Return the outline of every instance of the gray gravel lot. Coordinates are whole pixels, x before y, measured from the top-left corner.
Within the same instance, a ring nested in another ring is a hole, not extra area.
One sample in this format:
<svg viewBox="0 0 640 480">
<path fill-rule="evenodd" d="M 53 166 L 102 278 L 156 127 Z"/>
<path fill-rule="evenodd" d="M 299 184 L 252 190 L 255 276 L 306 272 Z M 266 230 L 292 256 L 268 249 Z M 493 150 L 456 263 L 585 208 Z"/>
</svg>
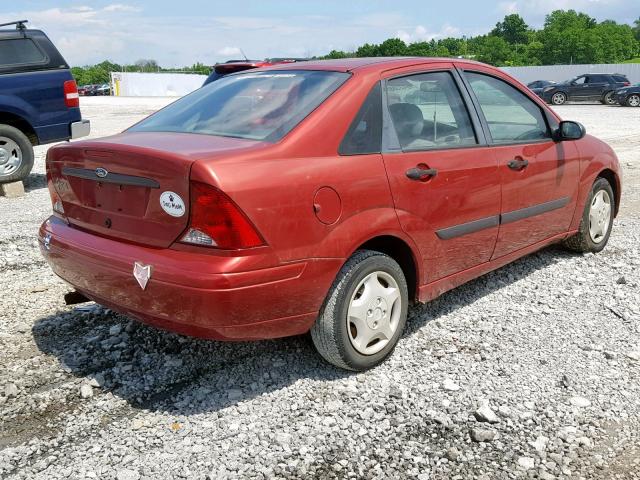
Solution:
<svg viewBox="0 0 640 480">
<path fill-rule="evenodd" d="M 577 255 L 552 246 L 448 293 L 428 305 L 411 309 L 408 329 L 390 360 L 365 374 L 350 374 L 330 367 L 319 358 L 306 337 L 251 343 L 221 343 L 196 340 L 152 329 L 93 304 L 79 308 L 65 306 L 62 296 L 70 289 L 51 273 L 37 250 L 36 231 L 51 209 L 44 178 L 45 147 L 38 147 L 36 167 L 27 184 L 26 197 L 0 200 L 0 478 L 92 478 L 125 480 L 167 478 L 412 478 L 423 479 L 589 478 L 618 479 L 640 478 L 640 109 L 571 104 L 557 109 L 563 117 L 584 122 L 588 131 L 608 141 L 618 153 L 624 170 L 623 205 L 608 246 L 600 255 Z M 93 122 L 93 137 L 117 132 L 168 102 L 164 99 L 94 98 L 82 98 L 83 114 Z"/>
</svg>

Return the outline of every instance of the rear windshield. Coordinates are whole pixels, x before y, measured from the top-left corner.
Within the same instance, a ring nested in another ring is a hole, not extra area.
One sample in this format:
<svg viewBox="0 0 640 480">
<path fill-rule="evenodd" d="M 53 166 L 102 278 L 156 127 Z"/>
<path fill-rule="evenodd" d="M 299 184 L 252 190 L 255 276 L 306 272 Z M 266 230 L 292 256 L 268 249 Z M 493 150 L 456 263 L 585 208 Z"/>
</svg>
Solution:
<svg viewBox="0 0 640 480">
<path fill-rule="evenodd" d="M 171 132 L 204 134 L 275 142 L 281 139 L 349 78 L 349 74 L 340 72 L 318 71 L 288 71 L 257 71 L 227 76 L 209 84 L 181 99 L 132 127 L 129 131 L 146 132 Z"/>
</svg>

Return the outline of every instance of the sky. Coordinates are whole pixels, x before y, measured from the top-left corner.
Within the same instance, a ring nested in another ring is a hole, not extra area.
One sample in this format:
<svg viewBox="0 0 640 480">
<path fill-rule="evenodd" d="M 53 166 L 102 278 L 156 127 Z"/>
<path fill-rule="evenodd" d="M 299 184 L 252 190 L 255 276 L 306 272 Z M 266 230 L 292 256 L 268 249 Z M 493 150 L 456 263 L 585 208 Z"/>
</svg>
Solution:
<svg viewBox="0 0 640 480">
<path fill-rule="evenodd" d="M 466 0 L 445 1 L 419 0 L 225 0 L 111 0 L 99 1 L 31 0 L 0 1 L 0 23 L 28 18 L 30 28 L 40 28 L 47 33 L 70 64 L 76 66 L 91 64 L 107 59 L 117 63 L 132 63 L 139 59 L 153 59 L 166 68 L 201 62 L 210 65 L 232 58 L 242 58 L 241 49 L 250 59 L 274 57 L 303 57 L 326 54 L 333 49 L 350 51 L 365 43 L 378 43 L 390 37 L 397 37 L 407 42 L 436 39 L 448 36 L 472 36 L 486 33 L 507 14 L 519 13 L 531 27 L 542 27 L 545 14 L 556 9 L 574 9 L 585 12 L 600 21 L 608 19 L 631 24 L 640 14 L 640 0 L 510 0 L 504 1 Z"/>
</svg>

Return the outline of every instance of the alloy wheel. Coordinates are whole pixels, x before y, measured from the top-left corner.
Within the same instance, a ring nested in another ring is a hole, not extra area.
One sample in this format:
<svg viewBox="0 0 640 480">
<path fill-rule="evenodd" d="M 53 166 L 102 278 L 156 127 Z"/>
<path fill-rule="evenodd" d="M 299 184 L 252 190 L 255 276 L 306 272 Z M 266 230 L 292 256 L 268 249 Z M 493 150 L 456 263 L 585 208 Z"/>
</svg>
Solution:
<svg viewBox="0 0 640 480">
<path fill-rule="evenodd" d="M 634 94 L 628 97 L 627 104 L 632 107 L 636 107 L 640 106 L 640 95 Z"/>
<path fill-rule="evenodd" d="M 556 92 L 552 97 L 552 103 L 556 105 L 561 105 L 566 102 L 566 98 L 564 94 L 560 92 Z"/>
<path fill-rule="evenodd" d="M 610 92 L 606 94 L 604 98 L 606 104 L 611 105 L 615 105 L 617 102 L 614 96 L 613 92 Z"/>
<path fill-rule="evenodd" d="M 0 136 L 0 177 L 12 175 L 14 173 L 19 169 L 22 163 L 22 152 L 18 144 L 13 140 L 11 138 Z"/>
<path fill-rule="evenodd" d="M 606 238 L 610 223 L 612 210 L 611 205 L 611 199 L 608 192 L 605 190 L 599 190 L 594 196 L 591 203 L 589 214 L 589 233 L 592 241 L 597 244 L 601 242 Z"/>
<path fill-rule="evenodd" d="M 347 329 L 350 342 L 357 352 L 364 355 L 372 355 L 382 350 L 392 339 L 397 330 L 400 321 L 401 311 L 401 298 L 399 286 L 394 278 L 388 273 L 381 271 L 376 271 L 366 276 L 357 286 L 352 296 L 347 313 Z"/>
</svg>

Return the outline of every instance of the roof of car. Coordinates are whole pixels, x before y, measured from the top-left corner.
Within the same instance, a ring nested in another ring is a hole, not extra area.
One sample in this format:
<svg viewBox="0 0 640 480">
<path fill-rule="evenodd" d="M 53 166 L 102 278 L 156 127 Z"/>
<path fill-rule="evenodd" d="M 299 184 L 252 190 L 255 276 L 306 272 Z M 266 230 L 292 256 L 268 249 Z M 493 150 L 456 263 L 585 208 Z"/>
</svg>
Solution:
<svg viewBox="0 0 640 480">
<path fill-rule="evenodd" d="M 303 70 L 323 70 L 347 72 L 367 68 L 376 68 L 382 70 L 398 68 L 419 64 L 424 64 L 442 62 L 460 62 L 472 64 L 477 64 L 479 63 L 471 60 L 452 58 L 424 57 L 361 57 L 357 58 L 352 58 L 321 60 L 313 60 L 275 65 L 268 68 L 272 69 Z"/>
</svg>

